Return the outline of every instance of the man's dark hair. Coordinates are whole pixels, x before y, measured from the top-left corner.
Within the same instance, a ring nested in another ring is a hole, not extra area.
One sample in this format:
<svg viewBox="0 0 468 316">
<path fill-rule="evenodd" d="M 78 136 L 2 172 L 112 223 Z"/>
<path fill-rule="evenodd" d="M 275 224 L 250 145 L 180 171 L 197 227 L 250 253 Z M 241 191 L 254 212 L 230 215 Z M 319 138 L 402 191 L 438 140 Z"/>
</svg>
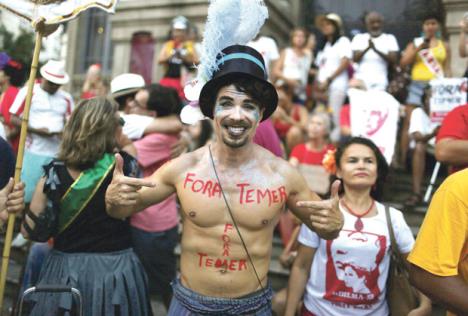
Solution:
<svg viewBox="0 0 468 316">
<path fill-rule="evenodd" d="M 343 154 L 350 145 L 356 144 L 360 144 L 366 146 L 371 149 L 374 154 L 376 158 L 377 164 L 377 177 L 375 185 L 372 188 L 370 194 L 375 200 L 381 200 L 383 193 L 384 185 L 388 172 L 389 167 L 384 157 L 379 149 L 372 140 L 366 138 L 360 137 L 352 137 L 339 145 L 335 154 L 335 158 L 337 169 L 339 167 Z M 340 193 L 344 192 L 344 188 L 341 184 Z"/>
<path fill-rule="evenodd" d="M 247 76 L 238 76 L 238 77 L 227 79 L 229 80 L 222 80 L 219 85 L 215 88 L 216 92 L 217 93 L 213 93 L 213 99 L 211 104 L 215 105 L 214 104 L 219 91 L 224 87 L 232 85 L 240 92 L 242 92 L 246 94 L 256 102 L 261 108 L 265 108 L 264 100 L 267 100 L 269 96 L 268 91 L 264 88 L 264 84 L 257 80 Z"/>
<path fill-rule="evenodd" d="M 159 84 L 152 84 L 144 88 L 148 91 L 149 95 L 147 105 L 147 109 L 156 112 L 158 117 L 162 117 L 167 116 L 174 114 L 180 114 L 182 102 L 176 90 L 172 88 L 166 87 Z"/>
<path fill-rule="evenodd" d="M 136 91 L 116 97 L 114 97 L 114 99 L 118 105 L 118 110 L 120 111 L 124 111 L 126 104 L 127 99 L 130 98 L 134 98 Z"/>
</svg>

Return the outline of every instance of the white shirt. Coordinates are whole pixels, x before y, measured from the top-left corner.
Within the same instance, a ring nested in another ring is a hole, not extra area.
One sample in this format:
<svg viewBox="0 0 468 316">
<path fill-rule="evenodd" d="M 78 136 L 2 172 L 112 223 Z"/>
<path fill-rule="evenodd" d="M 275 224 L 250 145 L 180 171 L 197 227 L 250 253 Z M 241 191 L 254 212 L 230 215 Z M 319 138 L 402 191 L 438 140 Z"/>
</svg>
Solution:
<svg viewBox="0 0 468 316">
<path fill-rule="evenodd" d="M 310 52 L 305 52 L 303 56 L 298 56 L 292 48 L 285 48 L 285 54 L 283 68 L 283 76 L 289 79 L 298 80 L 304 87 L 307 83 L 308 75 L 312 60 L 312 56 Z"/>
<path fill-rule="evenodd" d="M 73 100 L 69 93 L 59 89 L 55 94 L 52 95 L 42 89 L 38 83 L 34 85 L 29 116 L 29 126 L 37 129 L 42 128 L 46 128 L 51 132 L 62 132 L 67 118 L 72 112 L 74 105 Z M 60 137 L 57 135 L 50 137 L 46 137 L 33 133 L 28 133 L 26 141 L 26 149 L 33 153 L 44 156 L 55 157 L 58 152 L 60 141 Z M 18 93 L 10 109 L 10 113 L 18 116 L 22 116 L 27 91 L 27 87 L 23 87 Z"/>
<path fill-rule="evenodd" d="M 342 58 L 346 58 L 351 59 L 352 55 L 351 46 L 349 39 L 347 37 L 341 36 L 332 46 L 330 42 L 327 42 L 323 49 L 318 53 L 317 58 L 317 64 L 319 68 L 318 77 L 318 82 L 324 82 L 334 73 L 341 63 Z M 346 91 L 348 84 L 348 73 L 346 69 L 333 80 L 329 88 L 335 90 Z"/>
<path fill-rule="evenodd" d="M 415 142 L 412 136 L 412 134 L 419 131 L 423 135 L 432 134 L 433 130 L 440 124 L 432 122 L 430 118 L 422 108 L 418 107 L 412 111 L 408 133 L 411 138 L 410 144 L 410 148 L 415 148 Z M 433 147 L 435 146 L 435 137 L 432 137 L 428 142 L 429 145 Z"/>
<path fill-rule="evenodd" d="M 7 140 L 6 138 L 6 134 L 5 129 L 3 123 L 0 122 L 0 137 L 6 140 Z"/>
<path fill-rule="evenodd" d="M 143 137 L 145 130 L 154 119 L 153 117 L 135 114 L 127 114 L 120 112 L 120 116 L 124 119 L 125 123 L 122 130 L 127 137 L 132 140 L 137 140 Z"/>
<path fill-rule="evenodd" d="M 279 52 L 276 43 L 272 38 L 264 36 L 260 36 L 257 40 L 251 41 L 246 45 L 253 48 L 259 52 L 262 56 L 264 60 L 266 68 L 267 73 L 269 74 L 269 67 L 271 63 L 279 59 Z"/>
<path fill-rule="evenodd" d="M 376 202 L 378 212 L 376 216 L 361 219 L 365 227 L 358 233 L 354 227 L 357 218 L 342 209 L 344 216 L 344 226 L 338 238 L 329 241 L 322 239 L 303 224 L 298 239 L 301 244 L 316 249 L 311 268 L 310 276 L 306 286 L 306 292 L 304 296 L 304 303 L 307 309 L 315 315 L 340 316 L 344 315 L 351 316 L 387 316 L 389 312 L 387 304 L 385 300 L 387 279 L 390 261 L 390 240 L 388 231 L 384 205 Z M 400 211 L 390 208 L 390 213 L 396 241 L 400 252 L 405 253 L 410 252 L 414 244 L 414 238 Z"/>
<path fill-rule="evenodd" d="M 387 74 L 388 76 L 387 62 L 372 49 L 369 49 L 364 55 L 359 63 L 358 62 L 354 77 L 361 80 L 366 84 L 367 89 L 373 89 L 386 90 L 388 83 Z M 398 52 L 399 48 L 395 35 L 383 33 L 377 37 L 372 37 L 372 40 L 377 50 L 378 50 L 384 54 L 388 54 L 390 52 Z M 364 51 L 369 45 L 369 40 L 371 37 L 369 33 L 361 33 L 363 34 L 358 34 L 352 39 L 351 46 L 353 52 L 360 51 Z"/>
</svg>

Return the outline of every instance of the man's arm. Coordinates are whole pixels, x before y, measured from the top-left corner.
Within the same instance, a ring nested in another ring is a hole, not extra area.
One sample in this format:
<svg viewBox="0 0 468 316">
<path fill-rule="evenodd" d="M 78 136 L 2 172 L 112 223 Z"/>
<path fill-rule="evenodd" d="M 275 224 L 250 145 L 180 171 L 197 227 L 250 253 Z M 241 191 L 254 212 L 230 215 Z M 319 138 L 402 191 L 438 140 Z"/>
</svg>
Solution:
<svg viewBox="0 0 468 316">
<path fill-rule="evenodd" d="M 424 42 L 416 48 L 412 41 L 407 46 L 402 55 L 400 62 L 400 66 L 405 69 L 405 67 L 413 64 L 415 60 L 417 54 L 420 50 L 425 49 L 429 47 L 427 43 L 425 42 Z"/>
<path fill-rule="evenodd" d="M 29 133 L 33 133 L 44 137 L 49 137 L 57 135 L 62 133 L 53 132 L 50 132 L 48 128 L 45 127 L 41 128 L 34 128 L 28 125 L 27 130 Z M 22 119 L 18 116 L 12 113 L 11 118 L 11 124 L 17 127 L 20 128 L 22 123 Z"/>
<path fill-rule="evenodd" d="M 150 206 L 160 202 L 175 192 L 175 187 L 172 181 L 174 177 L 173 168 L 175 161 L 170 161 L 157 170 L 153 175 L 148 178 L 142 179 L 128 177 L 123 174 L 123 158 L 118 154 L 116 154 L 116 161 L 112 181 L 107 189 L 105 198 L 106 202 L 106 210 L 109 215 L 115 218 L 125 218 Z"/>
<path fill-rule="evenodd" d="M 12 125 L 19 127 L 21 127 L 22 119 L 18 116 L 14 114 L 11 114 L 11 116 L 10 120 Z"/>
<path fill-rule="evenodd" d="M 152 122 L 146 127 L 144 131 L 144 135 L 155 133 L 176 134 L 182 131 L 183 126 L 179 119 L 176 115 L 171 115 L 166 117 L 154 118 Z"/>
<path fill-rule="evenodd" d="M 425 294 L 435 301 L 443 305 L 448 309 L 453 312 L 460 315 L 464 315 L 468 313 L 468 285 L 462 280 L 460 276 L 437 276 L 411 263 L 410 268 L 410 279 L 413 285 L 415 286 Z"/>
<path fill-rule="evenodd" d="M 460 57 L 465 58 L 463 57 L 468 57 L 467 43 L 466 34 L 468 31 L 468 24 L 467 26 L 463 20 L 460 23 L 460 32 L 458 48 Z"/>
<path fill-rule="evenodd" d="M 343 57 L 342 59 L 341 57 L 340 63 L 337 69 L 327 78 L 326 85 L 327 85 L 326 87 L 328 88 L 335 78 L 339 76 L 343 71 L 347 70 L 347 69 L 349 65 L 350 61 L 347 57 Z"/>
<path fill-rule="evenodd" d="M 287 204 L 288 208 L 305 224 L 312 230 L 316 232 L 320 237 L 327 240 L 336 238 L 344 225 L 344 219 L 339 207 L 339 199 L 338 192 L 340 181 L 335 181 L 332 186 L 331 193 L 331 199 L 321 201 L 319 197 L 313 192 L 309 188 L 305 180 L 294 167 L 288 165 L 288 181 L 292 187 L 289 193 Z"/>
<path fill-rule="evenodd" d="M 452 77 L 451 62 L 451 51 L 450 46 L 447 42 L 443 42 L 446 52 L 446 57 L 443 64 L 443 68 L 445 77 Z"/>
<path fill-rule="evenodd" d="M 468 140 L 462 140 L 451 138 L 444 138 L 437 142 L 435 149 L 435 155 L 437 160 L 443 163 L 454 165 L 461 165 L 468 164 Z"/>
<path fill-rule="evenodd" d="M 426 143 L 432 138 L 436 136 L 440 126 L 437 126 L 431 133 L 427 134 L 423 134 L 420 132 L 413 132 L 410 136 L 417 142 L 422 142 Z"/>
</svg>

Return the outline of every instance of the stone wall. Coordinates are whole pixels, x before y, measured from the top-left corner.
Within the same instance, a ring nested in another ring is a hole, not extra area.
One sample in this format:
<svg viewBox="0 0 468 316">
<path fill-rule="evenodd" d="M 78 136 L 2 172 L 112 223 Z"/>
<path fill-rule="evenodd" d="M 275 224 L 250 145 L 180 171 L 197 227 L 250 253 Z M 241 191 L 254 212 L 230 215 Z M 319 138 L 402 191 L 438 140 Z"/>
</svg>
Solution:
<svg viewBox="0 0 468 316">
<path fill-rule="evenodd" d="M 444 6 L 446 13 L 446 22 L 447 30 L 449 37 L 449 42 L 451 50 L 451 55 L 452 59 L 451 63 L 453 76 L 462 76 L 468 64 L 468 59 L 459 57 L 458 48 L 460 29 L 459 24 L 465 12 L 468 12 L 468 0 L 443 0 Z"/>
<path fill-rule="evenodd" d="M 115 15 L 111 16 L 111 35 L 113 46 L 112 52 L 113 62 L 110 77 L 129 71 L 131 44 L 132 35 L 137 32 L 146 31 L 151 33 L 155 41 L 155 52 L 153 72 L 153 81 L 157 81 L 162 75 L 162 69 L 156 63 L 157 56 L 168 34 L 172 18 L 178 15 L 184 15 L 194 24 L 198 27 L 200 35 L 202 34 L 207 12 L 209 1 L 205 0 L 121 0 Z M 266 0 L 269 10 L 270 17 L 261 32 L 266 35 L 273 36 L 282 46 L 288 42 L 289 32 L 300 19 L 300 0 Z M 80 25 L 83 19 L 79 19 L 70 23 L 68 29 L 69 42 L 67 60 L 67 68 L 73 79 L 73 91 L 81 84 L 84 74 L 78 72 L 75 65 L 77 56 L 76 51 L 81 48 L 77 41 Z"/>
</svg>

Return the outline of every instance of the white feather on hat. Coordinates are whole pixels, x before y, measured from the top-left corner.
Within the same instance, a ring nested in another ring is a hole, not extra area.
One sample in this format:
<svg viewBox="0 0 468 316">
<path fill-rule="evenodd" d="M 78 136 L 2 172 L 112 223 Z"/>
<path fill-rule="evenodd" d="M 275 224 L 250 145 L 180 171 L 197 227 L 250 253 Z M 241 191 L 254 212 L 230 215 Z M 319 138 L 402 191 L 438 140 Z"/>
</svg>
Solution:
<svg viewBox="0 0 468 316">
<path fill-rule="evenodd" d="M 200 62 L 196 79 L 186 85 L 184 91 L 186 96 L 190 101 L 198 100 L 201 89 L 206 82 L 211 79 L 212 75 L 218 68 L 216 61 L 216 56 L 226 47 L 237 44 L 245 45 L 256 36 L 268 17 L 268 10 L 263 0 L 211 0 L 208 10 L 208 14 L 202 44 L 202 50 Z"/>
</svg>

